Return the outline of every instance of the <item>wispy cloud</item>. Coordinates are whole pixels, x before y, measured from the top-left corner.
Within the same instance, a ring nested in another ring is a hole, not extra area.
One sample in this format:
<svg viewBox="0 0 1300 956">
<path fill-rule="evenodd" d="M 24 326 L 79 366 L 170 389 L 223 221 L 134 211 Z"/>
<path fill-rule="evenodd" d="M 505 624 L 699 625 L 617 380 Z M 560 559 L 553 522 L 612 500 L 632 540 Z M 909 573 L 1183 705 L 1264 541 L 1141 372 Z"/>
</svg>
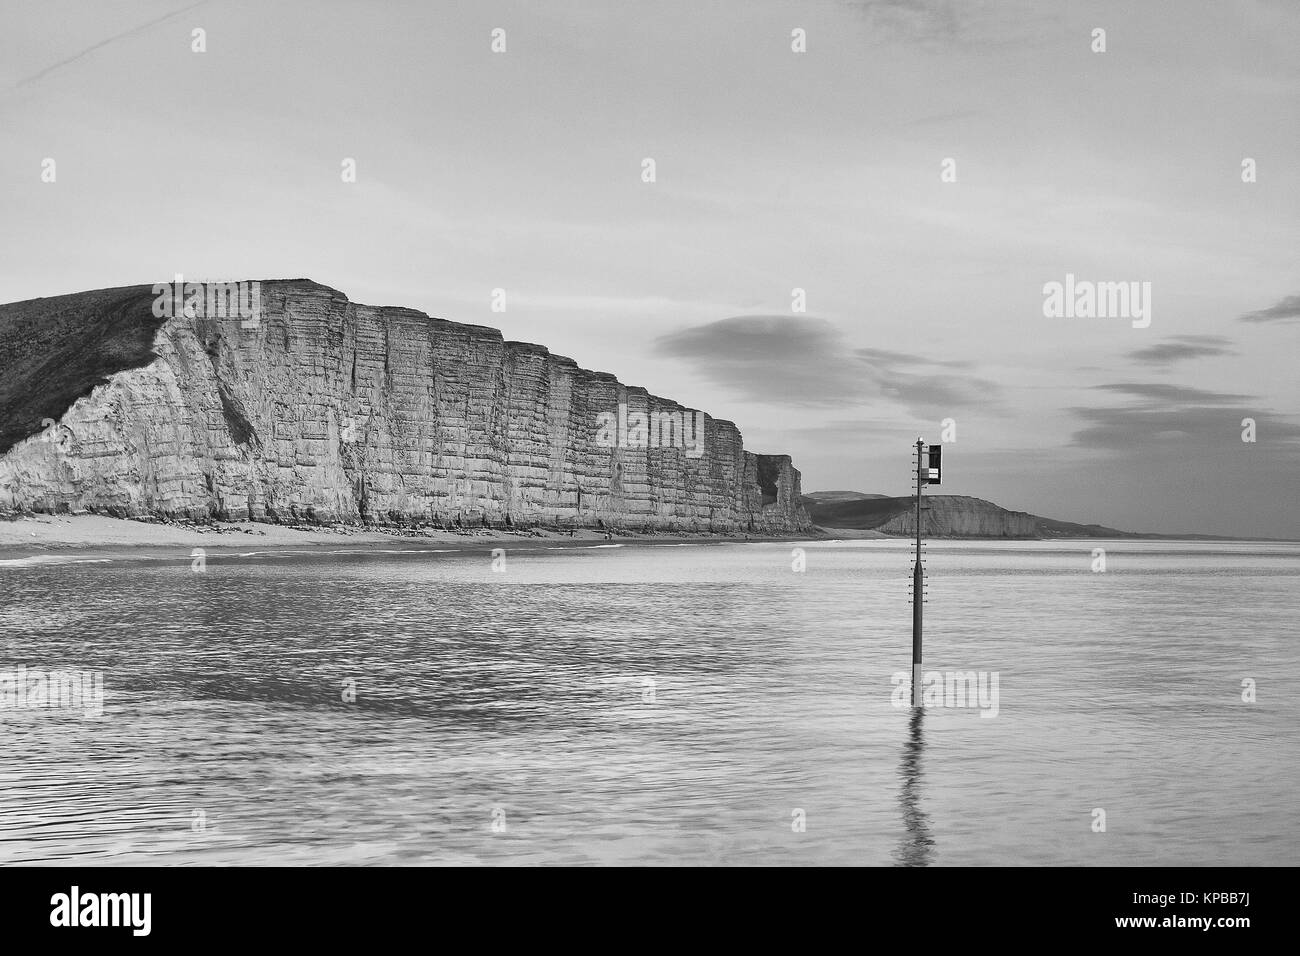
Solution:
<svg viewBox="0 0 1300 956">
<path fill-rule="evenodd" d="M 1202 335 L 1180 335 L 1130 353 L 1130 358 L 1136 361 L 1156 365 L 1169 365 L 1190 359 L 1235 354 L 1230 340 L 1222 336 Z"/>
<path fill-rule="evenodd" d="M 1074 433 L 1070 444 L 1076 447 L 1137 453 L 1143 449 L 1175 442 L 1186 451 L 1190 447 L 1235 450 L 1242 448 L 1241 435 L 1242 407 L 1203 406 L 1184 408 L 1165 408 L 1149 405 L 1114 408 L 1077 408 L 1072 410 L 1088 424 Z M 1300 425 L 1280 417 L 1258 413 L 1253 415 L 1260 433 L 1268 435 L 1271 442 L 1300 442 Z"/>
<path fill-rule="evenodd" d="M 866 17 L 873 33 L 928 46 L 951 44 L 988 44 L 1041 42 L 1045 35 L 1064 30 L 1064 11 L 1052 5 L 1022 0 L 850 0 L 849 5 Z"/>
<path fill-rule="evenodd" d="M 974 364 L 969 361 L 945 360 L 938 360 L 923 356 L 886 350 L 870 348 L 861 348 L 856 350 L 854 354 L 871 364 L 887 367 L 892 366 L 927 366 L 951 368 L 969 368 Z"/>
<path fill-rule="evenodd" d="M 1252 396 L 1241 394 L 1211 392 L 1188 386 L 1160 383 L 1113 383 L 1093 386 L 1097 390 L 1117 392 L 1153 402 L 1188 404 L 1200 403 L 1235 404 L 1252 400 Z"/>
<path fill-rule="evenodd" d="M 1290 295 L 1269 308 L 1244 314 L 1238 318 L 1240 322 L 1260 323 L 1284 321 L 1294 321 L 1300 318 L 1300 295 Z"/>
<path fill-rule="evenodd" d="M 978 405 L 989 411 L 1000 395 L 1001 388 L 993 381 L 969 374 L 956 374 L 949 370 L 970 368 L 970 362 L 944 361 L 908 354 L 875 349 L 859 349 L 854 354 L 870 369 L 870 376 L 884 397 L 894 399 L 910 411 L 926 417 L 946 417 L 966 408 Z"/>
<path fill-rule="evenodd" d="M 1253 418 L 1261 435 L 1266 435 L 1270 444 L 1294 445 L 1300 438 L 1300 425 L 1287 417 L 1249 407 L 1256 398 L 1243 394 L 1214 392 L 1187 386 L 1158 383 L 1116 383 L 1094 386 L 1096 390 L 1120 394 L 1131 399 L 1126 404 L 1106 407 L 1076 407 L 1070 410 L 1087 424 L 1072 435 L 1071 445 L 1084 448 L 1132 452 L 1173 443 L 1184 449 L 1235 451 L 1241 448 L 1241 423 L 1244 417 Z"/>
<path fill-rule="evenodd" d="M 35 73 L 18 80 L 13 88 L 29 85 L 62 68 L 82 59 L 92 53 L 116 42 L 139 34 L 154 26 L 206 3 L 209 0 L 198 0 L 196 2 L 174 10 L 93 44 Z"/>
</svg>

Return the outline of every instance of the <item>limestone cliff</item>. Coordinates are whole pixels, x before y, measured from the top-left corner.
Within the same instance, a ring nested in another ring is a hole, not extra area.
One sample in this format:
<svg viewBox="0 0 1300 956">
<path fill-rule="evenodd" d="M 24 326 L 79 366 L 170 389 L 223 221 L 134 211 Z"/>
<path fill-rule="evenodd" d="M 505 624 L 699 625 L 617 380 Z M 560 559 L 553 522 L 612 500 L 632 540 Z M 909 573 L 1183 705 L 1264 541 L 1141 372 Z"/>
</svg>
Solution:
<svg viewBox="0 0 1300 956">
<path fill-rule="evenodd" d="M 1024 538 L 1079 537 L 1133 537 L 1131 533 L 1093 524 L 1084 525 L 1050 519 L 1024 512 L 1010 511 L 986 500 L 968 496 L 927 494 L 924 499 L 922 517 L 922 534 L 933 537 Z M 849 492 L 833 492 L 805 496 L 804 503 L 815 525 L 830 530 L 874 531 L 890 535 L 913 536 L 916 530 L 915 497 L 890 497 Z"/>
<path fill-rule="evenodd" d="M 412 310 L 352 304 L 342 293 L 306 280 L 261 282 L 259 318 L 252 328 L 238 318 L 155 316 L 156 295 L 147 285 L 0 305 L 0 508 L 331 523 L 544 525 L 690 531 L 778 533 L 805 529 L 810 523 L 800 501 L 800 476 L 788 457 L 747 453 L 736 425 L 703 415 L 703 448 L 610 446 L 598 440 L 598 419 L 625 404 L 628 415 L 665 416 L 690 411 L 533 344 L 506 341 L 496 329 L 433 318 Z"/>
<path fill-rule="evenodd" d="M 923 534 L 939 537 L 1037 537 L 1038 529 L 1034 516 L 1021 512 L 1008 511 L 990 502 L 974 497 L 946 495 L 927 495 L 923 503 L 922 522 Z M 904 507 L 877 526 L 876 530 L 889 534 L 915 535 L 916 528 L 915 501 L 908 497 L 904 502 Z"/>
</svg>

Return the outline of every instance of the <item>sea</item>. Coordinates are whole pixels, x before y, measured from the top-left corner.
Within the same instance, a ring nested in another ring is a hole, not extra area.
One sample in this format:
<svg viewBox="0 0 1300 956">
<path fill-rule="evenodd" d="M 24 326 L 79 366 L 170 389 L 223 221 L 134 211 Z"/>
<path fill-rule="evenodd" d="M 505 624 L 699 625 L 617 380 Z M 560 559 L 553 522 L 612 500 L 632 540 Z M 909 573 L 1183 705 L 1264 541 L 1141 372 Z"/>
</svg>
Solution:
<svg viewBox="0 0 1300 956">
<path fill-rule="evenodd" d="M 521 537 L 507 541 L 273 548 L 91 548 L 54 554 L 0 554 L 0 863 L 68 865 L 1282 865 L 1300 860 L 1300 543 L 1121 540 L 928 542 L 920 706 L 911 705 L 911 542 L 901 540 L 573 542 Z"/>
</svg>

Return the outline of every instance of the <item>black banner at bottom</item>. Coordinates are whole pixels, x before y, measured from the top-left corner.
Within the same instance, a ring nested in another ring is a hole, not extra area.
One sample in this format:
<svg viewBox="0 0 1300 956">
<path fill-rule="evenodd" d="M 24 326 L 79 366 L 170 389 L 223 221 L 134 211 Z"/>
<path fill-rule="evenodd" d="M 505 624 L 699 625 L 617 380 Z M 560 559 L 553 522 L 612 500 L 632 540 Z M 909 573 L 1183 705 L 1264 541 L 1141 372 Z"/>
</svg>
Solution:
<svg viewBox="0 0 1300 956">
<path fill-rule="evenodd" d="M 22 942 L 116 945 L 274 943 L 343 945 L 405 940 L 434 929 L 439 935 L 469 933 L 472 940 L 579 938 L 670 946 L 711 936 L 829 942 L 847 932 L 884 942 L 900 934 L 918 945 L 973 946 L 1039 939 L 1124 940 L 1143 946 L 1258 944 L 1276 935 L 1288 917 L 1292 870 L 1231 868 L 1071 869 L 626 869 L 618 870 L 265 868 L 0 868 L 0 914 L 7 947 Z"/>
</svg>

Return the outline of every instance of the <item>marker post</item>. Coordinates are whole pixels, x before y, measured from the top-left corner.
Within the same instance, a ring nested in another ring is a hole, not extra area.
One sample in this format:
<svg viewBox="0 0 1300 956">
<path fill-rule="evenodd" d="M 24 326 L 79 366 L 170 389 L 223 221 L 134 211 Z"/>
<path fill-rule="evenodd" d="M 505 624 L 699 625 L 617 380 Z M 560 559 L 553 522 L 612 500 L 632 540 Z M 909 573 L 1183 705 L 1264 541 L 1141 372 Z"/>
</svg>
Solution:
<svg viewBox="0 0 1300 956">
<path fill-rule="evenodd" d="M 922 623 L 924 596 L 924 583 L 922 557 L 922 497 L 925 484 L 941 484 L 941 446 L 933 445 L 927 449 L 923 440 L 918 437 L 916 444 L 916 548 L 913 578 L 912 706 L 922 707 Z"/>
<path fill-rule="evenodd" d="M 925 479 L 925 470 L 923 460 L 924 442 L 919 437 L 916 443 L 916 546 L 913 579 L 912 698 L 912 707 L 921 707 L 922 653 L 923 584 L 921 556 L 921 546 L 922 490 Z"/>
</svg>

